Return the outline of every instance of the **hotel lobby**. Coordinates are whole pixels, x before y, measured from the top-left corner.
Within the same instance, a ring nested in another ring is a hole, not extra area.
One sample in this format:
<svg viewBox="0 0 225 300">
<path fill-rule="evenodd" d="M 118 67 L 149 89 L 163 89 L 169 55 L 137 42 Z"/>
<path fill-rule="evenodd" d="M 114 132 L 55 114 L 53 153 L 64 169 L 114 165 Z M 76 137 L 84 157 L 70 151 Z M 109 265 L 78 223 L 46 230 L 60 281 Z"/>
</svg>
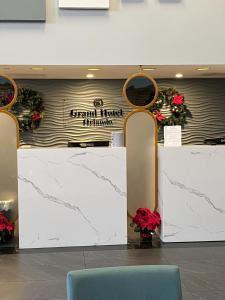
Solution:
<svg viewBox="0 0 225 300">
<path fill-rule="evenodd" d="M 0 0 L 0 36 L 1 40 L 0 59 L 0 300 L 163 300 L 225 300 L 225 205 L 224 199 L 225 115 L 225 44 L 223 39 L 225 22 L 222 11 L 225 6 L 221 1 L 200 0 L 196 3 L 183 0 L 132 1 L 128 0 L 58 0 L 23 0 L 16 2 L 12 0 Z"/>
</svg>

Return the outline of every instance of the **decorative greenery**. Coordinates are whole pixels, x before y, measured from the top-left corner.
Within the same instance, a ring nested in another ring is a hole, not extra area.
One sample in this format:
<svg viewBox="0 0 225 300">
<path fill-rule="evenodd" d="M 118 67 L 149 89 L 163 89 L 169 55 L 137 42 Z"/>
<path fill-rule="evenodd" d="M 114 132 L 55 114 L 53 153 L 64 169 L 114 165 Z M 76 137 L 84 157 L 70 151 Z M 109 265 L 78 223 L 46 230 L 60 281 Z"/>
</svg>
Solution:
<svg viewBox="0 0 225 300">
<path fill-rule="evenodd" d="M 191 113 L 187 106 L 184 102 L 184 96 L 179 93 L 175 88 L 167 88 L 159 90 L 159 93 L 158 98 L 154 104 L 150 109 L 151 112 L 156 116 L 157 122 L 159 127 L 162 127 L 166 125 L 179 125 L 184 126 L 187 122 L 186 118 L 191 117 Z"/>
<path fill-rule="evenodd" d="M 11 112 L 17 117 L 19 124 L 20 130 L 23 131 L 27 131 L 37 129 L 40 125 L 42 119 L 44 115 L 44 110 L 42 98 L 38 92 L 28 88 L 20 88 L 18 91 L 18 96 L 17 100 L 11 109 Z"/>
</svg>

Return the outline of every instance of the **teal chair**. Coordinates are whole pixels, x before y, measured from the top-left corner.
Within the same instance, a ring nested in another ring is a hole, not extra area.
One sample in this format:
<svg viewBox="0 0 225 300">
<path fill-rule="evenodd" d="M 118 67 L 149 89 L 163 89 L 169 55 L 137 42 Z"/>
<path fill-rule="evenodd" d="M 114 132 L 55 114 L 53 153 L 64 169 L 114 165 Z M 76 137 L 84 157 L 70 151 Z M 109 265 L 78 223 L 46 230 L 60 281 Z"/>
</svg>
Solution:
<svg viewBox="0 0 225 300">
<path fill-rule="evenodd" d="M 179 270 L 177 266 L 162 266 L 150 265 L 148 266 L 113 267 L 109 268 L 89 269 L 69 272 L 67 276 L 67 300 L 182 300 L 181 284 Z"/>
</svg>

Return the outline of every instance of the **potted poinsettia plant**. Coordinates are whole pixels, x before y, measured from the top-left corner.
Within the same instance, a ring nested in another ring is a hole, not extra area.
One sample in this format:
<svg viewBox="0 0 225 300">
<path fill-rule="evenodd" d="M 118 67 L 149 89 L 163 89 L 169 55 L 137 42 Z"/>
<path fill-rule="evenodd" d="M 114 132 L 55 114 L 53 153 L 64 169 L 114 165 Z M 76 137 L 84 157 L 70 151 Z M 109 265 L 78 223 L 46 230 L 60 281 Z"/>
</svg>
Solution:
<svg viewBox="0 0 225 300">
<path fill-rule="evenodd" d="M 140 232 L 140 236 L 142 241 L 151 241 L 153 235 L 156 234 L 156 229 L 160 226 L 161 222 L 160 214 L 156 211 L 152 212 L 150 209 L 146 208 L 141 208 L 137 209 L 136 214 L 132 219 L 132 223 L 129 226 L 133 227 L 135 232 Z"/>
<path fill-rule="evenodd" d="M 10 222 L 9 221 L 5 215 L 0 210 L 0 243 L 4 243 L 13 236 L 14 232 L 14 224 Z"/>
</svg>

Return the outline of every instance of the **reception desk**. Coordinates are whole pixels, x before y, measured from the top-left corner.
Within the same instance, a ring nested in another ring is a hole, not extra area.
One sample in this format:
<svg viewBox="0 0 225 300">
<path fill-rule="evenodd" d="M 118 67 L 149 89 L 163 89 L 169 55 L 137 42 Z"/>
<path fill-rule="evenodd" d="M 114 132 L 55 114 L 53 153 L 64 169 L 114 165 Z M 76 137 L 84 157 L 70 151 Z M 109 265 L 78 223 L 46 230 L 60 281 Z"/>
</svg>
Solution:
<svg viewBox="0 0 225 300">
<path fill-rule="evenodd" d="M 159 190 L 160 210 L 162 219 L 161 238 L 163 242 L 183 242 L 206 241 L 225 241 L 225 146 L 195 146 L 188 146 L 169 148 L 159 147 Z"/>
<path fill-rule="evenodd" d="M 126 148 L 60 148 L 56 149 L 48 148 L 18 150 L 19 204 L 19 230 L 20 248 L 35 248 L 104 245 L 127 244 L 127 238 Z M 162 221 L 161 232 L 161 241 L 166 242 L 225 241 L 225 146 L 200 146 L 196 145 L 170 148 L 159 147 L 159 202 Z"/>
<path fill-rule="evenodd" d="M 127 207 L 126 184 L 126 155 L 125 148 L 59 148 L 55 149 L 49 148 L 39 149 L 18 149 L 18 158 L 19 198 L 19 248 L 34 248 L 80 246 L 127 244 Z"/>
</svg>

